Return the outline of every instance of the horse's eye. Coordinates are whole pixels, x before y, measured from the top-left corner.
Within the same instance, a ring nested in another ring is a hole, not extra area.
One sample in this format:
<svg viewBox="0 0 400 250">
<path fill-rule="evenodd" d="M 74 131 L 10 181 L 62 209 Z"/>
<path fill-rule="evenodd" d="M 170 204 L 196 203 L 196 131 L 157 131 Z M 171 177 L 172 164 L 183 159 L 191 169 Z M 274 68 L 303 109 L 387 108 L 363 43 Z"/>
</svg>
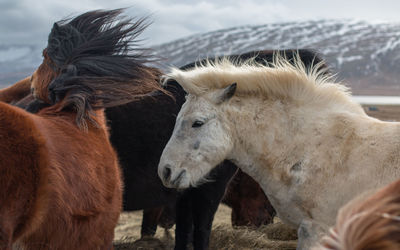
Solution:
<svg viewBox="0 0 400 250">
<path fill-rule="evenodd" d="M 204 122 L 197 120 L 192 124 L 192 126 L 193 128 L 200 127 L 204 124 Z"/>
</svg>

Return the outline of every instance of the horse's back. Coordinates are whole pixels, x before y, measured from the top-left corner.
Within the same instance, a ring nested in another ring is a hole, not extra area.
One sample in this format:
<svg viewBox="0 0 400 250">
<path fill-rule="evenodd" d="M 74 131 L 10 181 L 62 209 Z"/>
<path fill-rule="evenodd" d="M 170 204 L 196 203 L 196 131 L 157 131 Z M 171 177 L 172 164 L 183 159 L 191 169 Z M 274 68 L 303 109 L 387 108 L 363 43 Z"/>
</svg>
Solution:
<svg viewBox="0 0 400 250">
<path fill-rule="evenodd" d="M 20 100 L 30 93 L 31 83 L 30 78 L 31 80 L 31 76 L 29 76 L 6 88 L 0 90 L 0 101 L 2 101 L 8 103 L 15 102 Z"/>
</svg>

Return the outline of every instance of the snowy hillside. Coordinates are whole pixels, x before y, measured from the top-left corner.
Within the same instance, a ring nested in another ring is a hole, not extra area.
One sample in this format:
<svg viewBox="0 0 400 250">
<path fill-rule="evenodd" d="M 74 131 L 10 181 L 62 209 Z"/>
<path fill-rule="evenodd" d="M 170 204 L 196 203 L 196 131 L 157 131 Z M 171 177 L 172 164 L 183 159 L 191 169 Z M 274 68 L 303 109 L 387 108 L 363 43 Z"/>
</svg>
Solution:
<svg viewBox="0 0 400 250">
<path fill-rule="evenodd" d="M 400 94 L 400 24 L 383 23 L 375 24 L 358 21 L 338 21 L 327 20 L 323 21 L 298 22 L 269 24 L 257 26 L 246 26 L 216 31 L 204 34 L 199 34 L 154 47 L 161 56 L 168 59 L 168 63 L 179 66 L 207 56 L 221 55 L 233 53 L 237 54 L 254 50 L 271 49 L 286 49 L 309 48 L 322 53 L 329 64 L 339 73 L 338 77 L 350 85 L 356 94 Z"/>
<path fill-rule="evenodd" d="M 324 20 L 320 21 L 277 23 L 255 26 L 244 26 L 195 35 L 153 47 L 159 55 L 166 59 L 165 65 L 181 66 L 192 61 L 209 56 L 220 55 L 237 54 L 254 50 L 271 49 L 288 49 L 307 48 L 315 50 L 323 54 L 328 63 L 339 73 L 338 77 L 351 85 L 355 94 L 400 95 L 400 24 L 388 23 L 370 23 L 359 21 L 350 21 Z M 10 46 L 0 45 L 0 84 L 7 85 L 31 73 L 41 63 L 41 52 L 44 46 Z"/>
</svg>

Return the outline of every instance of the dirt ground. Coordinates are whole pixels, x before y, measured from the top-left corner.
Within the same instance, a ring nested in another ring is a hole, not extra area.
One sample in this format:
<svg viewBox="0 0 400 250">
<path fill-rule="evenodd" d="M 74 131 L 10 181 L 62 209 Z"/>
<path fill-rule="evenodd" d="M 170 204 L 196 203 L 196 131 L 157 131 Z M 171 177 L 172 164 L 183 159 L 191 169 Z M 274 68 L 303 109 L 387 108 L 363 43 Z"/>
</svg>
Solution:
<svg viewBox="0 0 400 250">
<path fill-rule="evenodd" d="M 296 231 L 283 224 L 277 219 L 274 224 L 262 227 L 256 230 L 245 228 L 232 229 L 230 219 L 231 209 L 224 205 L 220 205 L 214 220 L 210 243 L 210 250 L 234 249 L 241 249 L 245 250 L 256 249 L 270 249 L 279 250 L 296 248 Z M 115 230 L 115 248 L 120 250 L 147 249 L 173 249 L 174 243 L 174 227 L 166 233 L 162 228 L 158 228 L 155 238 L 140 240 L 140 230 L 142 215 L 142 211 L 137 212 L 123 213 L 120 218 L 119 224 Z M 389 121 L 400 121 L 400 106 L 381 106 L 371 105 L 363 107 L 369 115 L 379 119 Z"/>
<path fill-rule="evenodd" d="M 296 230 L 288 227 L 277 220 L 274 224 L 262 227 L 256 230 L 245 228 L 241 228 L 233 229 L 230 220 L 231 208 L 221 204 L 219 207 L 214 219 L 210 242 L 210 250 L 237 249 L 249 250 L 252 249 L 273 249 L 277 250 L 284 249 L 296 249 Z M 115 241 L 114 245 L 117 250 L 129 250 L 150 249 L 159 250 L 163 249 L 168 250 L 174 248 L 174 228 L 166 232 L 165 230 L 159 227 L 158 228 L 155 238 L 149 238 L 140 240 L 140 231 L 142 214 L 141 210 L 136 212 L 122 213 L 119 223 L 115 231 Z"/>
</svg>

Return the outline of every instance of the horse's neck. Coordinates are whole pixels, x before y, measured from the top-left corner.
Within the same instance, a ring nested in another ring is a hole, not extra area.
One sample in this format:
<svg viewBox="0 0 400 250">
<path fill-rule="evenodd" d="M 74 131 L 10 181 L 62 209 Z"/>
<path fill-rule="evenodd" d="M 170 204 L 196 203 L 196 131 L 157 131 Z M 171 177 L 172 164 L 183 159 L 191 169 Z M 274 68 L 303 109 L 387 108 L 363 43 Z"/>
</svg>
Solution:
<svg viewBox="0 0 400 250">
<path fill-rule="evenodd" d="M 106 118 L 104 109 L 100 109 L 95 111 L 94 110 L 94 115 L 93 117 L 101 129 L 102 129 L 107 132 L 107 136 L 109 137 L 107 124 L 106 123 Z"/>
<path fill-rule="evenodd" d="M 284 103 L 277 101 L 250 99 L 235 103 L 228 108 L 229 119 L 234 127 L 235 146 L 232 155 L 236 158 L 241 158 L 236 160 L 253 164 L 257 161 L 263 159 L 267 159 L 271 165 L 274 163 L 275 158 L 281 157 L 292 151 L 296 145 L 293 145 L 293 139 L 302 134 L 303 127 L 307 126 L 304 122 L 304 117 L 300 117 L 296 112 L 296 108 Z"/>
<path fill-rule="evenodd" d="M 99 130 L 104 132 L 105 133 L 107 138 L 109 138 L 109 133 L 108 128 L 106 122 L 106 118 L 105 114 L 104 109 L 99 109 L 92 112 L 94 113 L 89 115 L 92 121 L 87 120 L 86 122 L 88 127 L 89 132 L 90 131 L 94 131 L 95 133 L 99 133 Z"/>
<path fill-rule="evenodd" d="M 97 133 L 101 130 L 105 132 L 107 139 L 109 136 L 108 128 L 106 122 L 106 118 L 104 109 L 98 109 L 93 111 L 90 115 L 90 120 L 86 119 L 87 130 Z M 69 111 L 63 111 L 60 102 L 54 105 L 47 108 L 42 109 L 39 113 L 39 115 L 44 116 L 55 116 L 62 121 L 77 125 L 76 122 L 77 113 Z"/>
<path fill-rule="evenodd" d="M 231 122 L 235 132 L 234 137 L 235 139 L 234 148 L 229 158 L 260 183 L 270 183 L 274 188 L 279 189 L 282 185 L 291 186 L 292 175 L 301 165 L 305 166 L 314 159 L 305 159 L 305 155 L 313 155 L 309 152 L 317 148 L 317 144 L 324 143 L 325 139 L 329 137 L 331 130 L 335 125 L 333 122 L 339 115 L 333 106 L 333 108 L 328 105 L 322 105 L 317 107 L 310 105 L 299 106 L 293 105 L 289 102 L 266 100 L 262 100 L 254 98 L 248 98 L 245 100 L 234 102 L 227 107 L 228 118 Z M 343 134 L 349 127 L 356 126 L 350 121 L 345 120 L 342 125 Z"/>
</svg>

